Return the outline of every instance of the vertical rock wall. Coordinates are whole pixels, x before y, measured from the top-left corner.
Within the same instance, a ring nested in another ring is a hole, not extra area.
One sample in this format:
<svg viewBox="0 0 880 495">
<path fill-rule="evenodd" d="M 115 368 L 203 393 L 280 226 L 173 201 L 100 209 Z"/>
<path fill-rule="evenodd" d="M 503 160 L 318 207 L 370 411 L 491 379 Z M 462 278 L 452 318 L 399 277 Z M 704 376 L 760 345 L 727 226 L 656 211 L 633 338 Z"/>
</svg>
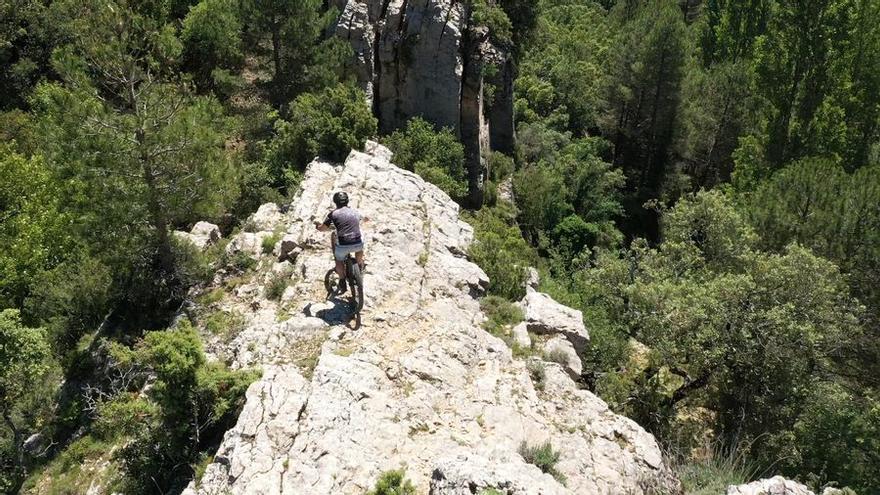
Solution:
<svg viewBox="0 0 880 495">
<path fill-rule="evenodd" d="M 469 185 L 469 203 L 476 207 L 482 203 L 482 183 L 486 174 L 485 158 L 490 149 L 511 152 L 513 145 L 513 105 L 512 90 L 513 70 L 509 53 L 492 45 L 486 28 L 473 29 L 467 24 L 470 16 L 468 3 L 451 0 L 333 0 L 332 5 L 341 11 L 336 27 L 336 34 L 350 42 L 354 51 L 354 71 L 360 84 L 366 91 L 382 132 L 388 133 L 405 126 L 408 119 L 419 116 L 440 127 L 450 127 L 457 132 L 465 147 Z M 484 94 L 484 66 L 490 63 L 496 66 L 492 83 L 498 88 L 492 109 L 486 108 Z"/>
</svg>

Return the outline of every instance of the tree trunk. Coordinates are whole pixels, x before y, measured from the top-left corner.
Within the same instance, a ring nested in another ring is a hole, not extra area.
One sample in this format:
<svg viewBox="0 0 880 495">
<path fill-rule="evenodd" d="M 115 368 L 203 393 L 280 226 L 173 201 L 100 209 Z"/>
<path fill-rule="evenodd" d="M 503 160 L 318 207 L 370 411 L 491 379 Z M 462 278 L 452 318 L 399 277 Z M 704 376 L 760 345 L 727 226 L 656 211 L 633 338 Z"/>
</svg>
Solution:
<svg viewBox="0 0 880 495">
<path fill-rule="evenodd" d="M 12 431 L 14 444 L 17 455 L 16 459 L 17 463 L 17 467 L 22 468 L 24 467 L 24 462 L 23 435 L 20 429 L 18 429 L 12 420 L 7 409 L 3 409 L 3 417 L 4 421 L 11 431 Z"/>
<path fill-rule="evenodd" d="M 281 46 L 281 36 L 279 23 L 275 22 L 272 27 L 272 45 L 274 68 L 274 75 L 273 80 L 276 86 L 280 84 L 282 73 Z"/>
</svg>

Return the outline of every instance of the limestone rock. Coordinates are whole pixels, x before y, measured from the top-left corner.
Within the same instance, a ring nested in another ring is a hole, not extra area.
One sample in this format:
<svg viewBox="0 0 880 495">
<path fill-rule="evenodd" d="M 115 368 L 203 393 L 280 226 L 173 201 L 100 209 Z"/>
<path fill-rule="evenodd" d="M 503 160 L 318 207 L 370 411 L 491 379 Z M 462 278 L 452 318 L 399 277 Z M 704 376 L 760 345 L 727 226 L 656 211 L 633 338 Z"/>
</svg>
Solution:
<svg viewBox="0 0 880 495">
<path fill-rule="evenodd" d="M 768 479 L 763 479 L 746 484 L 736 486 L 732 485 L 727 488 L 726 495 L 816 495 L 804 485 L 794 481 L 786 479 L 781 476 L 775 476 Z"/>
<path fill-rule="evenodd" d="M 554 336 L 543 345 L 543 351 L 546 357 L 552 361 L 557 362 L 564 367 L 574 377 L 580 376 L 583 370 L 582 362 L 572 343 L 565 337 L 561 335 Z"/>
<path fill-rule="evenodd" d="M 535 291 L 529 291 L 519 304 L 524 313 L 524 320 L 529 331 L 539 334 L 560 334 L 566 337 L 572 344 L 578 353 L 582 353 L 588 344 L 589 335 L 583 322 L 583 317 L 581 312 L 563 305 L 552 299 L 549 295 Z"/>
<path fill-rule="evenodd" d="M 489 459 L 475 454 L 464 454 L 458 456 L 441 460 L 433 471 L 430 487 L 430 495 L 470 495 L 490 489 L 495 489 L 502 493 L 514 495 L 560 495 L 569 493 L 560 483 L 551 476 L 542 472 L 535 466 L 525 463 L 519 455 L 509 459 Z"/>
<path fill-rule="evenodd" d="M 527 291 L 537 290 L 540 283 L 540 276 L 537 270 L 533 267 L 527 267 L 526 287 Z"/>
<path fill-rule="evenodd" d="M 273 252 L 279 261 L 294 261 L 297 254 L 302 251 L 297 244 L 297 237 L 293 234 L 285 234 L 278 242 L 275 247 Z"/>
<path fill-rule="evenodd" d="M 177 238 L 183 241 L 190 242 L 198 248 L 203 249 L 217 242 L 221 237 L 220 228 L 216 225 L 205 221 L 201 221 L 196 223 L 190 232 L 178 231 L 174 231 L 173 235 Z"/>
<path fill-rule="evenodd" d="M 528 333 L 527 326 L 523 321 L 513 327 L 511 331 L 511 334 L 515 342 L 522 348 L 527 348 L 531 347 L 531 338 Z"/>
<path fill-rule="evenodd" d="M 509 493 L 535 494 L 642 493 L 644 480 L 653 480 L 673 493 L 677 490 L 653 437 L 627 418 L 614 414 L 598 397 L 578 388 L 561 366 L 548 362 L 542 391 L 537 389 L 524 362 L 515 358 L 505 342 L 481 329 L 484 318 L 477 298 L 488 277 L 464 256 L 474 230 L 458 218 L 458 206 L 443 191 L 388 162 L 389 152 L 377 144 L 368 144 L 369 153 L 352 152 L 343 166 L 317 161 L 308 166 L 295 200 L 280 222 L 301 251 L 292 262 L 292 281 L 281 302 L 264 300 L 261 290 L 247 290 L 223 301 L 245 315 L 246 327 L 226 343 L 211 343 L 210 354 L 226 357 L 233 368 L 261 367 L 264 376 L 249 388 L 243 412 L 226 436 L 200 483 L 187 488 L 186 494 L 363 494 L 372 488 L 382 472 L 406 466 L 406 474 L 421 494 L 464 494 L 467 487 L 498 487 Z M 358 319 L 352 318 L 348 297 L 326 297 L 322 277 L 333 265 L 327 234 L 316 231 L 310 219 L 329 208 L 333 191 L 347 190 L 352 206 L 374 221 L 361 227 L 366 241 L 365 306 Z M 565 487 L 517 455 L 521 442 L 535 444 L 550 441 L 561 457 L 555 468 L 568 479 Z M 257 289 L 277 258 L 262 255 Z"/>
<path fill-rule="evenodd" d="M 267 231 L 255 232 L 257 233 L 247 232 L 242 232 L 232 237 L 225 250 L 228 255 L 232 255 L 241 252 L 255 258 L 261 256 L 263 249 L 262 245 L 263 239 L 269 237 L 273 234 Z"/>
<path fill-rule="evenodd" d="M 208 244 L 216 242 L 221 238 L 221 232 L 219 226 L 205 221 L 198 221 L 193 227 L 190 232 L 191 235 L 201 237 L 207 240 Z"/>
<path fill-rule="evenodd" d="M 277 204 L 275 203 L 267 203 L 260 206 L 257 211 L 250 217 L 249 222 L 258 231 L 271 231 L 283 222 L 283 216 Z"/>
</svg>

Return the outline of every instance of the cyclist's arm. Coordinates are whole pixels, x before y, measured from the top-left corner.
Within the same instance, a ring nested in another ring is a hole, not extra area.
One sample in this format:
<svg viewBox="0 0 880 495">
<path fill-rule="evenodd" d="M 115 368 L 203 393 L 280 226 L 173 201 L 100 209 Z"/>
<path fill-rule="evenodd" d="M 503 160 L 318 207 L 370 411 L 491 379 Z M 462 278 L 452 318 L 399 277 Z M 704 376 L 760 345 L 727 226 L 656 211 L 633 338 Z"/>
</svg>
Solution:
<svg viewBox="0 0 880 495">
<path fill-rule="evenodd" d="M 332 211 L 326 218 L 323 222 L 319 222 L 315 221 L 314 223 L 317 230 L 322 232 L 331 230 L 332 218 Z"/>
</svg>

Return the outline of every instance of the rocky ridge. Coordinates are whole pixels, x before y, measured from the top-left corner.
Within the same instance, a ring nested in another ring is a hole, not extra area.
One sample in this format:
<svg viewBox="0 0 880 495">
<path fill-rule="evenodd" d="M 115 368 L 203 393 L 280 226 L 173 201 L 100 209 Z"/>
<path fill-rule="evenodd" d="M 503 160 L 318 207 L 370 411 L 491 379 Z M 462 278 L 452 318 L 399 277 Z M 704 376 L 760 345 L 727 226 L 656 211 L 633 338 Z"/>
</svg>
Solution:
<svg viewBox="0 0 880 495">
<path fill-rule="evenodd" d="M 259 260 L 258 275 L 240 282 L 215 306 L 241 316 L 243 327 L 229 336 L 206 335 L 210 353 L 235 368 L 260 367 L 264 376 L 249 388 L 245 407 L 200 480 L 189 487 L 186 494 L 362 494 L 371 488 L 382 472 L 403 467 L 419 492 L 440 495 L 474 494 L 492 488 L 506 494 L 646 493 L 650 490 L 678 491 L 677 485 L 664 464 L 655 439 L 632 421 L 611 412 L 603 401 L 576 386 L 569 369 L 553 362 L 541 363 L 544 377 L 533 379 L 525 361 L 514 357 L 505 342 L 482 329 L 483 316 L 478 299 L 487 282 L 486 275 L 464 255 L 473 237 L 472 228 L 458 218 L 458 206 L 438 188 L 391 164 L 389 150 L 370 142 L 365 153 L 352 152 L 343 166 L 317 161 L 309 165 L 299 193 L 289 210 L 264 205 L 250 223 L 257 231 L 238 234 L 226 247 L 230 255 L 241 253 Z M 360 321 L 352 320 L 346 298 L 326 300 L 322 279 L 331 264 L 327 234 L 318 233 L 312 224 L 329 209 L 332 191 L 348 190 L 356 207 L 370 220 L 364 225 L 367 244 L 366 304 Z M 582 323 L 564 319 L 555 331 L 536 307 L 526 307 L 526 325 L 560 336 L 573 347 L 588 336 Z M 556 467 L 564 483 L 525 461 L 518 452 L 522 442 L 535 446 L 548 440 L 561 455 Z M 267 298 L 270 282 L 282 278 L 288 285 L 278 301 Z M 264 249 L 267 237 L 275 241 L 274 252 Z M 217 282 L 229 282 L 231 275 L 219 275 Z M 532 289 L 529 294 L 537 300 L 544 296 Z"/>
</svg>

